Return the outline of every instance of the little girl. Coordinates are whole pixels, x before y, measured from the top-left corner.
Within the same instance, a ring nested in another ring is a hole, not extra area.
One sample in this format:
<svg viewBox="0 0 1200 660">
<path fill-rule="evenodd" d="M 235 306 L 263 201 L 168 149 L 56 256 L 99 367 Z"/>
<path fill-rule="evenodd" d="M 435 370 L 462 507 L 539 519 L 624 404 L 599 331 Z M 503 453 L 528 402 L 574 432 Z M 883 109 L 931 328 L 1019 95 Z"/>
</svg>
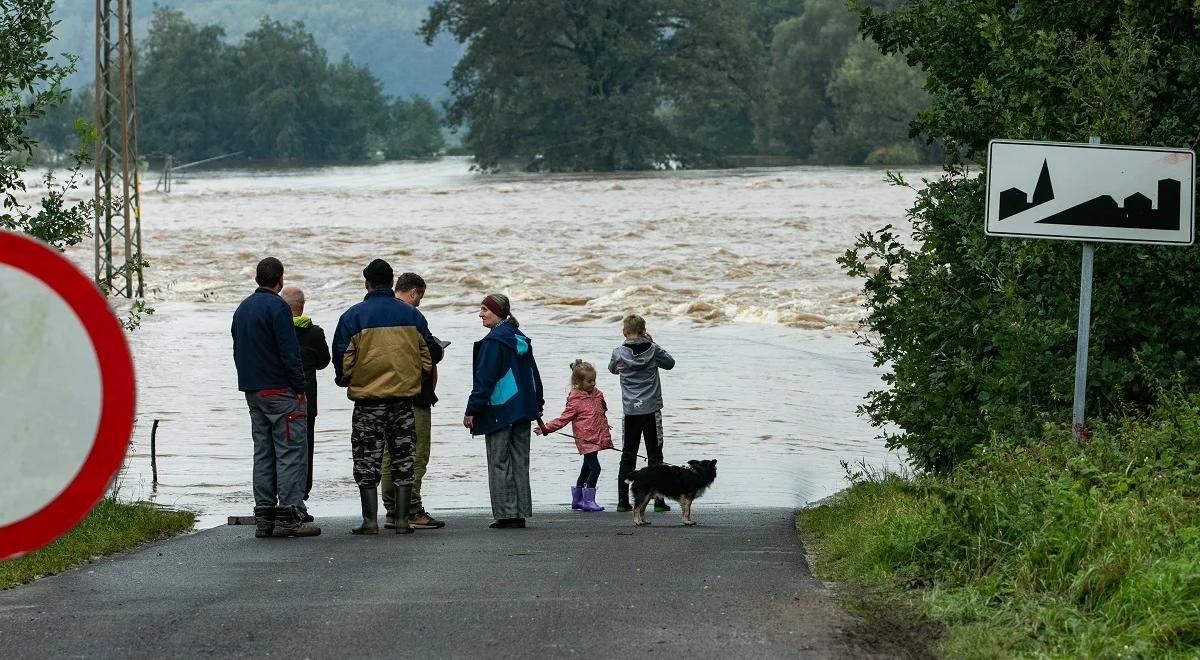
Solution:
<svg viewBox="0 0 1200 660">
<path fill-rule="evenodd" d="M 539 435 L 553 433 L 571 423 L 577 449 L 583 457 L 583 464 L 575 487 L 571 487 L 572 509 L 592 512 L 605 510 L 595 500 L 597 482 L 601 469 L 597 453 L 602 450 L 613 448 L 606 412 L 607 408 L 603 393 L 595 387 L 596 371 L 592 365 L 577 359 L 572 365 L 571 383 L 572 389 L 567 398 L 566 405 L 562 415 L 534 431 Z"/>
</svg>

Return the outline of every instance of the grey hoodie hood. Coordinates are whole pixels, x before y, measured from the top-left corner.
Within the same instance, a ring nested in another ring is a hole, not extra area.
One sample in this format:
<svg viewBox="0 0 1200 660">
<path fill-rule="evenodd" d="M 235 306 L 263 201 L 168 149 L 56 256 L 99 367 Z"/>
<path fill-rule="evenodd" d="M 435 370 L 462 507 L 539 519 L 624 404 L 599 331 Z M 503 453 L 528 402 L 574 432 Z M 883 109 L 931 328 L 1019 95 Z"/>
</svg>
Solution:
<svg viewBox="0 0 1200 660">
<path fill-rule="evenodd" d="M 620 376 L 623 412 L 628 415 L 650 414 L 661 410 L 663 406 L 659 369 L 671 370 L 675 364 L 674 358 L 663 348 L 644 338 L 639 338 L 626 341 L 614 350 L 609 365 L 609 371 Z"/>
</svg>

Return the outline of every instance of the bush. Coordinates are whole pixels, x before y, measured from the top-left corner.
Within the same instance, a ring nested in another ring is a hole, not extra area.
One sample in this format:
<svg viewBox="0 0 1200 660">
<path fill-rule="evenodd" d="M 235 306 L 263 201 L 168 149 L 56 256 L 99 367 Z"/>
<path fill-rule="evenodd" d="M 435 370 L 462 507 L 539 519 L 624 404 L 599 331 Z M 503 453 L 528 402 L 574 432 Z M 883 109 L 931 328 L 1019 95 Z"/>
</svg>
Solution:
<svg viewBox="0 0 1200 660">
<path fill-rule="evenodd" d="M 863 11 L 863 32 L 889 52 L 900 52 L 925 71 L 934 106 L 914 123 L 913 130 L 945 144 L 952 160 L 944 176 L 921 190 L 910 213 L 912 236 L 902 236 L 890 226 L 864 235 L 840 260 L 850 274 L 865 278 L 865 337 L 879 366 L 886 367 L 885 388 L 871 393 L 862 410 L 886 433 L 889 447 L 904 447 L 916 467 L 947 471 L 979 444 L 998 438 L 1035 438 L 1042 423 L 1069 420 L 1078 304 L 1080 246 L 1074 242 L 989 238 L 983 235 L 984 173 L 971 170 L 993 137 L 1084 142 L 1092 134 L 1114 143 L 1177 146 L 1192 144 L 1200 121 L 1200 30 L 1191 0 L 1168 0 L 1150 7 L 1139 4 L 1065 4 L 1050 0 L 1031 0 L 999 14 L 986 0 L 912 0 L 893 12 Z M 1097 249 L 1087 408 L 1091 419 L 1109 419 L 1153 403 L 1150 381 L 1177 373 L 1189 387 L 1200 383 L 1200 282 L 1191 274 L 1200 271 L 1200 250 L 1194 247 L 1144 247 L 1105 243 Z"/>
<path fill-rule="evenodd" d="M 947 655 L 1025 654 L 1082 657 L 1194 657 L 1200 644 L 1200 397 L 1184 397 L 1176 391 L 1148 416 L 1101 427 L 1078 448 L 1066 426 L 1048 427 L 1037 443 L 1004 443 L 983 449 L 948 473 L 907 480 L 893 476 L 854 485 L 838 503 L 802 513 L 800 522 L 818 549 L 818 568 L 843 578 L 931 585 L 924 595 L 926 613 L 952 626 L 943 649 Z"/>
</svg>

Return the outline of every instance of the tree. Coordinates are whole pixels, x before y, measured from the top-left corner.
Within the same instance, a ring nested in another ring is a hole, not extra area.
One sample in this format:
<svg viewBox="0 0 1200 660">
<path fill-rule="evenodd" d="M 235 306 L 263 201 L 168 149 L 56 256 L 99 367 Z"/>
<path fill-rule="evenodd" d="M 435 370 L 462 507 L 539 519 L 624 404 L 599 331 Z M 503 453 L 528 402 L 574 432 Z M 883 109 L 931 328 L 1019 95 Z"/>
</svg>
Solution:
<svg viewBox="0 0 1200 660">
<path fill-rule="evenodd" d="M 206 158 L 238 149 L 238 115 L 232 110 L 237 107 L 232 84 L 236 73 L 230 49 L 224 42 L 224 29 L 215 25 L 197 25 L 188 20 L 181 11 L 157 7 L 141 49 L 137 82 L 140 128 L 139 142 L 151 150 L 174 156 L 177 162 Z"/>
<path fill-rule="evenodd" d="M 929 99 L 923 88 L 924 78 L 919 69 L 908 66 L 900 55 L 884 55 L 872 41 L 858 41 L 852 46 L 830 81 L 827 90 L 831 114 L 815 127 L 812 137 L 813 156 L 818 162 L 845 164 L 910 164 L 920 162 L 924 157 L 918 144 L 908 137 L 909 126 L 920 111 L 928 107 Z"/>
<path fill-rule="evenodd" d="M 29 124 L 45 114 L 48 109 L 65 101 L 69 93 L 59 84 L 72 68 L 68 65 L 53 63 L 45 47 L 53 37 L 52 0 L 8 0 L 0 14 L 0 43 L 5 44 L 0 60 L 0 190 L 3 202 L 0 214 L 0 228 L 27 233 L 61 250 L 87 237 L 95 205 L 91 200 L 68 205 L 66 195 L 79 185 L 78 166 L 65 180 L 59 181 L 52 172 L 43 177 L 47 192 L 38 200 L 36 210 L 21 197 L 28 191 L 21 175 L 25 165 L 32 157 L 37 143 L 27 132 Z"/>
<path fill-rule="evenodd" d="M 325 53 L 300 23 L 283 24 L 267 17 L 262 20 L 258 29 L 250 32 L 235 50 L 234 60 L 238 71 L 234 93 L 240 101 L 236 108 L 240 110 L 239 121 L 244 132 L 244 149 L 248 156 L 288 160 L 320 157 L 332 150 L 322 142 L 323 114 L 320 107 L 322 100 L 327 100 L 322 93 L 327 64 Z"/>
<path fill-rule="evenodd" d="M 390 111 L 389 126 L 385 148 L 385 156 L 389 159 L 425 158 L 437 155 L 445 148 L 445 141 L 441 129 L 442 120 L 440 114 L 430 100 L 424 97 L 414 96 L 410 100 L 396 99 L 393 103 Z"/>
<path fill-rule="evenodd" d="M 420 30 L 427 43 L 445 31 L 467 47 L 449 82 L 452 98 L 447 108 L 447 123 L 456 129 L 467 128 L 464 144 L 484 170 L 497 167 L 502 160 L 517 159 L 530 168 L 557 170 L 612 170 L 700 164 L 716 160 L 715 151 L 689 136 L 672 130 L 659 110 L 695 104 L 698 96 L 735 103 L 751 93 L 753 69 L 746 46 L 746 21 L 738 16 L 732 0 L 550 0 L 535 3 L 506 0 L 436 0 Z"/>
<path fill-rule="evenodd" d="M 827 95 L 829 84 L 856 38 L 857 20 L 841 0 L 807 0 L 803 14 L 778 25 L 775 29 L 771 50 L 772 65 L 769 75 L 776 105 L 771 132 L 772 137 L 783 144 L 789 152 L 797 156 L 806 157 L 812 153 L 812 134 L 817 125 L 832 114 L 832 104 Z"/>
<path fill-rule="evenodd" d="M 382 148 L 387 125 L 389 106 L 378 79 L 364 66 L 357 66 L 346 55 L 337 67 L 331 67 L 326 78 L 325 90 L 321 98 L 324 130 L 319 145 L 319 152 L 322 158 L 345 161 L 363 160 L 372 157 Z"/>
<path fill-rule="evenodd" d="M 861 27 L 888 53 L 901 53 L 924 70 L 933 105 L 914 122 L 915 130 L 950 147 L 947 174 L 920 191 L 909 214 L 915 231 L 908 242 L 889 227 L 866 234 L 841 260 L 851 273 L 865 278 L 866 329 L 877 365 L 886 366 L 885 388 L 871 393 L 863 409 L 875 424 L 888 428 L 888 446 L 905 448 L 915 466 L 945 470 L 994 437 L 1037 438 L 1043 423 L 1067 423 L 1070 418 L 1079 273 L 1079 245 L 1071 242 L 987 238 L 981 228 L 986 173 L 978 168 L 992 137 L 1080 142 L 1095 134 L 1112 143 L 1196 147 L 1200 122 L 1200 29 L 1193 0 L 1164 0 L 1152 3 L 1092 3 L 1043 0 L 997 3 L 992 0 L 912 0 L 893 12 L 865 11 Z M 1200 306 L 1200 249 L 1106 244 L 1097 249 L 1087 408 L 1092 419 L 1121 416 L 1151 404 L 1162 379 L 1178 379 L 1185 389 L 1200 386 Z"/>
</svg>

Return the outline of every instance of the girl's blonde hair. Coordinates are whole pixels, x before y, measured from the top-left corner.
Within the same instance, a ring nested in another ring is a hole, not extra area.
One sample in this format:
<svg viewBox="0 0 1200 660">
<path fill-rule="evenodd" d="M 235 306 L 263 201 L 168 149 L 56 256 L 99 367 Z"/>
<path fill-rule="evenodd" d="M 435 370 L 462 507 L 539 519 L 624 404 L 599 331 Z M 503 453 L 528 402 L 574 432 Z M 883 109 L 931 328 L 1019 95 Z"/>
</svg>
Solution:
<svg viewBox="0 0 1200 660">
<path fill-rule="evenodd" d="M 578 360 L 572 365 L 571 378 L 571 384 L 572 388 L 578 388 L 586 378 L 590 377 L 594 380 L 597 373 L 594 367 L 589 362 Z"/>
</svg>

